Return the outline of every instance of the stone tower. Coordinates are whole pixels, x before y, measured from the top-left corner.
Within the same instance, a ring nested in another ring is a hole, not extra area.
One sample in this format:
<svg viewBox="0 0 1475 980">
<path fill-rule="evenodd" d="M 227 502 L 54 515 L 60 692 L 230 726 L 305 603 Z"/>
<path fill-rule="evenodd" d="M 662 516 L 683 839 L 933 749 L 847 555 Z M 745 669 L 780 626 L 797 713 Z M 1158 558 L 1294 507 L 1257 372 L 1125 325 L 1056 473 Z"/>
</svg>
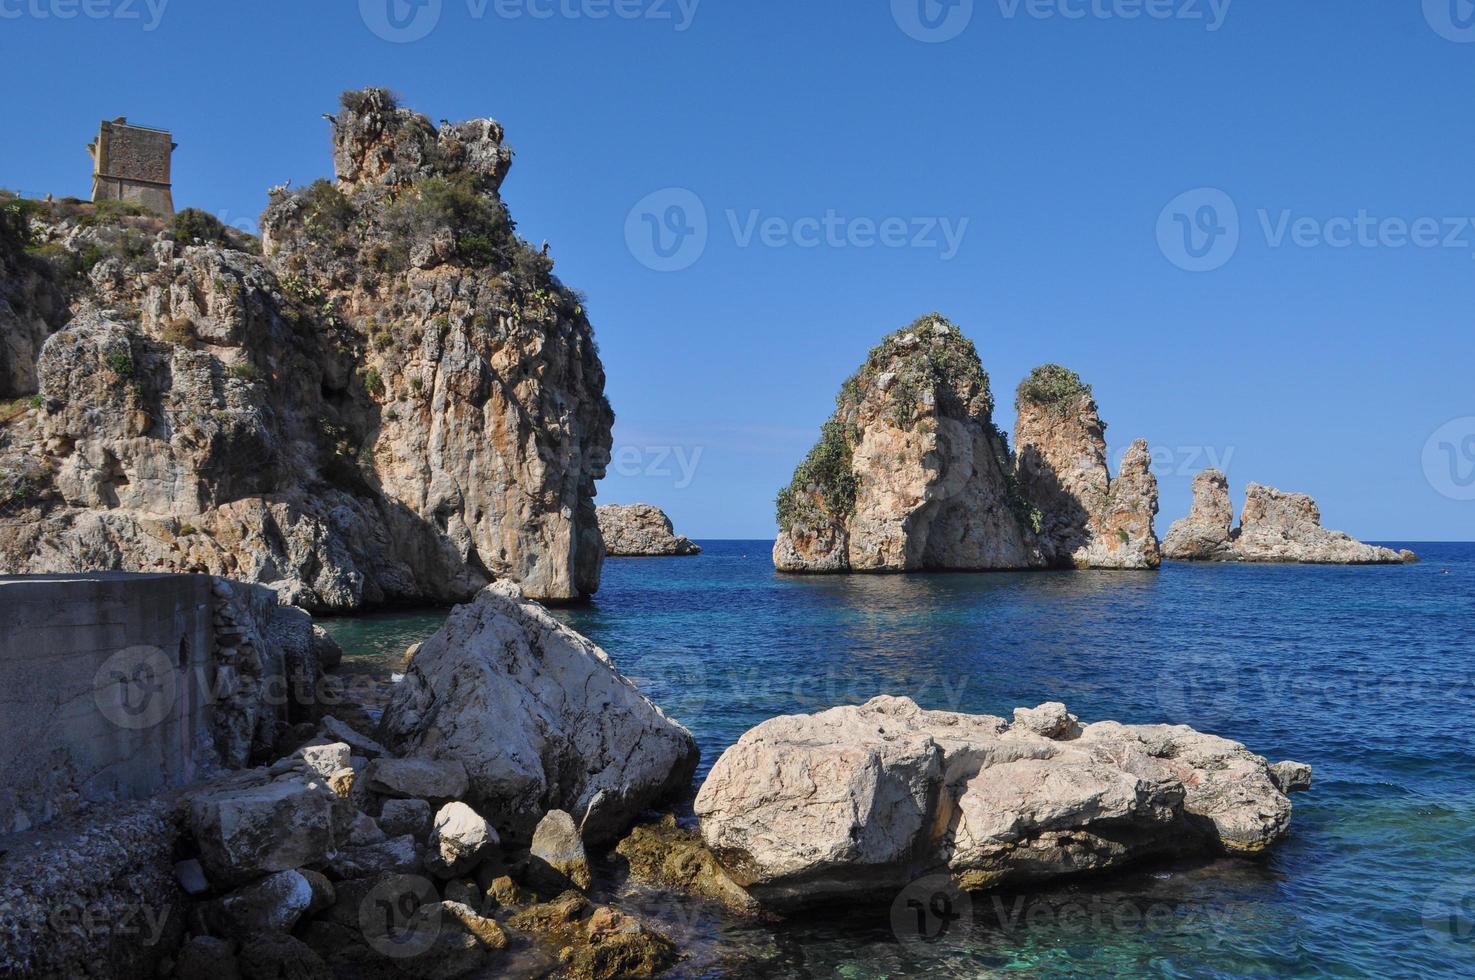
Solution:
<svg viewBox="0 0 1475 980">
<path fill-rule="evenodd" d="M 134 202 L 166 216 L 174 213 L 171 188 L 171 155 L 175 147 L 170 132 L 130 125 L 124 116 L 115 120 L 102 122 L 97 140 L 88 147 L 94 162 L 92 201 L 115 200 Z"/>
</svg>

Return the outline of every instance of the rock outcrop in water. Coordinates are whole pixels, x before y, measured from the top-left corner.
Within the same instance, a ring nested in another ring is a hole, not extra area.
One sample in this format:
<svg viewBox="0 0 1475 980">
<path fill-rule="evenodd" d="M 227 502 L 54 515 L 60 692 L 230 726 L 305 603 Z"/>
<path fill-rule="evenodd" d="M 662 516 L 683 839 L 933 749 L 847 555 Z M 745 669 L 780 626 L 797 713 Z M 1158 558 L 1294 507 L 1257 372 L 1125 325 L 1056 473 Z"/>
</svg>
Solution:
<svg viewBox="0 0 1475 980">
<path fill-rule="evenodd" d="M 572 814 L 585 840 L 605 841 L 624 829 L 643 808 L 689 784 L 700 754 L 689 732 L 666 716 L 617 671 L 603 651 L 524 598 L 511 583 L 499 583 L 482 592 L 473 603 L 455 609 L 444 628 L 420 647 L 384 714 L 378 739 L 395 753 L 462 764 L 470 780 L 466 800 L 493 820 L 499 833 L 514 840 L 528 840 L 540 819 L 552 809 Z"/>
<path fill-rule="evenodd" d="M 1157 481 L 1150 471 L 1151 455 L 1145 440 L 1136 441 L 1124 456 L 1118 476 L 1113 480 L 1108 469 L 1104 424 L 1089 386 L 1074 372 L 1055 364 L 1037 368 L 1019 387 L 1016 399 L 1018 415 L 1015 431 L 1019 489 L 1041 514 L 1040 545 L 1051 565 L 1082 568 L 1153 569 L 1162 563 L 1153 520 L 1159 509 Z"/>
<path fill-rule="evenodd" d="M 1343 533 L 1322 528 L 1319 508 L 1311 497 L 1250 483 L 1239 527 L 1233 527 L 1233 508 L 1225 475 L 1212 468 L 1201 473 L 1194 481 L 1191 514 L 1173 525 L 1163 543 L 1163 556 L 1173 560 L 1333 564 L 1395 564 L 1418 560 L 1414 554 L 1361 543 Z"/>
<path fill-rule="evenodd" d="M 1287 834 L 1292 810 L 1284 790 L 1307 788 L 1310 773 L 1295 764 L 1274 767 L 1235 742 L 1180 726 L 1081 724 L 1058 703 L 1016 712 L 1015 720 L 923 710 L 907 698 L 881 697 L 861 706 L 770 720 L 749 731 L 720 757 L 695 800 L 702 836 L 731 878 L 763 906 L 782 909 L 892 892 L 922 875 L 945 870 L 962 888 L 979 889 L 1116 869 L 1146 857 L 1261 853 Z"/>
<path fill-rule="evenodd" d="M 821 438 L 777 500 L 780 531 L 772 556 L 778 570 L 792 572 L 963 570 L 1042 567 L 1045 563 L 1031 531 L 1032 511 L 1016 486 L 1006 437 L 993 423 L 994 398 L 973 344 L 952 324 L 935 314 L 885 338 L 841 390 L 835 413 L 823 428 Z"/>
<path fill-rule="evenodd" d="M 9 573 L 119 569 L 203 571 L 273 586 L 288 600 L 311 609 L 343 611 L 390 601 L 445 602 L 468 598 L 492 580 L 512 580 L 543 600 L 574 600 L 597 590 L 603 553 L 592 494 L 609 456 L 611 418 L 602 369 L 580 298 L 552 275 L 552 260 L 517 237 L 498 191 L 512 158 L 492 120 L 435 126 L 377 89 L 348 94 L 333 122 L 337 181 L 275 192 L 262 220 L 264 257 L 240 250 L 234 236 L 191 244 L 150 217 L 31 202 L 29 252 L 72 267 L 82 284 L 76 318 L 46 341 L 34 366 L 39 397 L 0 427 L 0 569 Z M 0 317 L 8 358 L 23 360 L 51 307 L 9 288 Z M 26 384 L 26 370 L 8 365 L 11 388 Z"/>
<path fill-rule="evenodd" d="M 646 557 L 691 556 L 699 554 L 702 549 L 685 536 L 676 535 L 671 521 L 661 509 L 647 504 L 628 505 L 604 505 L 597 508 L 598 520 L 607 555 L 611 557 Z"/>
</svg>

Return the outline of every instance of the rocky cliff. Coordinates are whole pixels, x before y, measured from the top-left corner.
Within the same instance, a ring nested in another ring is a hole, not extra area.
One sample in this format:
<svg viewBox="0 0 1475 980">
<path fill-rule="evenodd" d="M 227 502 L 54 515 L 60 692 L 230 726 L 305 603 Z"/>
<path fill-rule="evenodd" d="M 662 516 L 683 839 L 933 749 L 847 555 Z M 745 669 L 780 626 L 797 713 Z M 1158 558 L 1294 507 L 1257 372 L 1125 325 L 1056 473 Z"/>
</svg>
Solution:
<svg viewBox="0 0 1475 980">
<path fill-rule="evenodd" d="M 1170 559 L 1189 561 L 1225 561 L 1333 564 L 1394 564 L 1418 560 L 1413 553 L 1364 544 L 1343 533 L 1322 528 L 1318 505 L 1306 494 L 1290 493 L 1253 483 L 1249 485 L 1239 528 L 1232 527 L 1234 513 L 1225 474 L 1210 468 L 1195 478 L 1193 503 L 1189 516 L 1173 524 L 1163 543 L 1163 555 Z"/>
<path fill-rule="evenodd" d="M 597 508 L 598 519 L 607 554 L 613 557 L 641 557 L 692 556 L 700 553 L 702 549 L 686 537 L 676 535 L 671 521 L 661 509 L 647 504 L 628 505 L 604 505 Z"/>
<path fill-rule="evenodd" d="M 1150 470 L 1151 456 L 1145 441 L 1136 441 L 1123 458 L 1118 476 L 1113 480 L 1108 469 L 1105 428 L 1089 386 L 1074 372 L 1055 364 L 1034 369 L 1017 390 L 1015 440 L 1020 490 L 1041 514 L 1040 545 L 1051 565 L 1082 568 L 1151 569 L 1160 566 L 1161 557 L 1153 520 L 1158 511 L 1158 486 Z"/>
<path fill-rule="evenodd" d="M 271 585 L 294 604 L 341 612 L 381 602 L 462 600 L 492 580 L 513 579 L 541 600 L 573 600 L 597 590 L 603 553 L 592 496 L 608 458 L 612 414 L 603 392 L 604 376 L 581 298 L 553 276 L 551 259 L 519 238 L 498 192 L 512 160 L 499 125 L 488 119 L 436 127 L 379 89 L 347 94 L 332 123 L 337 181 L 274 191 L 262 221 L 264 255 L 239 250 L 232 236 L 209 240 L 87 207 L 34 215 L 29 251 L 72 263 L 82 284 L 75 319 L 44 343 L 35 367 L 39 396 L 0 427 L 0 571 L 32 572 L 104 569 L 203 571 Z"/>
<path fill-rule="evenodd" d="M 777 500 L 780 531 L 774 550 L 774 565 L 782 571 L 807 572 L 951 570 L 1041 567 L 1046 562 L 1035 543 L 1031 523 L 1038 518 L 1018 491 L 1006 438 L 993 423 L 994 398 L 975 348 L 952 323 L 934 314 L 885 338 L 842 388 L 834 415 L 824 425 L 820 439 Z"/>
</svg>

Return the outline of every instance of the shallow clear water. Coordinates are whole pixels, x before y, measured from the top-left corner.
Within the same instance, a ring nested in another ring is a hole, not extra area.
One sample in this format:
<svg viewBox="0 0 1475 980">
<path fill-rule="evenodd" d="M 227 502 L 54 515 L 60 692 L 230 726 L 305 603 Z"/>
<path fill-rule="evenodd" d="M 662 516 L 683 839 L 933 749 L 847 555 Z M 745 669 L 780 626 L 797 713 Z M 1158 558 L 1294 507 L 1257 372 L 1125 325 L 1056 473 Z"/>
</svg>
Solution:
<svg viewBox="0 0 1475 980">
<path fill-rule="evenodd" d="M 1475 975 L 1475 544 L 1415 544 L 1424 564 L 1383 568 L 1169 565 L 1159 573 L 1060 573 L 799 578 L 775 575 L 765 542 L 707 542 L 700 558 L 609 561 L 597 602 L 557 614 L 605 648 L 623 671 L 694 732 L 704 751 L 702 772 L 743 731 L 770 716 L 862 701 L 881 693 L 910 695 L 925 707 L 1009 715 L 1013 707 L 1060 699 L 1084 719 L 1186 723 L 1235 738 L 1273 759 L 1292 758 L 1315 766 L 1316 787 L 1296 797 L 1292 836 L 1266 860 L 1139 868 L 1131 874 L 1023 895 L 977 896 L 943 937 L 930 943 L 892 928 L 889 908 L 824 910 L 782 927 L 736 923 L 650 895 L 628 896 L 699 950 L 678 974 L 825 977 L 1048 975 L 1272 976 Z M 433 633 L 441 614 L 416 612 L 329 622 L 358 670 L 396 668 L 405 645 Z"/>
</svg>

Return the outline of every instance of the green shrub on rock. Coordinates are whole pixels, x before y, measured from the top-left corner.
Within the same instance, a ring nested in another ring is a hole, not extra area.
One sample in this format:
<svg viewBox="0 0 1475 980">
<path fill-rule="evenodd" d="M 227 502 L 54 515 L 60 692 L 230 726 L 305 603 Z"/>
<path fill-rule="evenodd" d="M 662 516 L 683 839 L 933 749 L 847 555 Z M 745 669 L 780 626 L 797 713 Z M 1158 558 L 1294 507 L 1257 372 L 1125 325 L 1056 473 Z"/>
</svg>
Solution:
<svg viewBox="0 0 1475 980">
<path fill-rule="evenodd" d="M 1068 411 L 1082 395 L 1090 397 L 1093 391 L 1076 372 L 1057 364 L 1047 364 L 1033 369 L 1029 376 L 1020 383 L 1016 395 L 1016 408 L 1022 410 L 1029 404 L 1061 412 Z"/>
</svg>

